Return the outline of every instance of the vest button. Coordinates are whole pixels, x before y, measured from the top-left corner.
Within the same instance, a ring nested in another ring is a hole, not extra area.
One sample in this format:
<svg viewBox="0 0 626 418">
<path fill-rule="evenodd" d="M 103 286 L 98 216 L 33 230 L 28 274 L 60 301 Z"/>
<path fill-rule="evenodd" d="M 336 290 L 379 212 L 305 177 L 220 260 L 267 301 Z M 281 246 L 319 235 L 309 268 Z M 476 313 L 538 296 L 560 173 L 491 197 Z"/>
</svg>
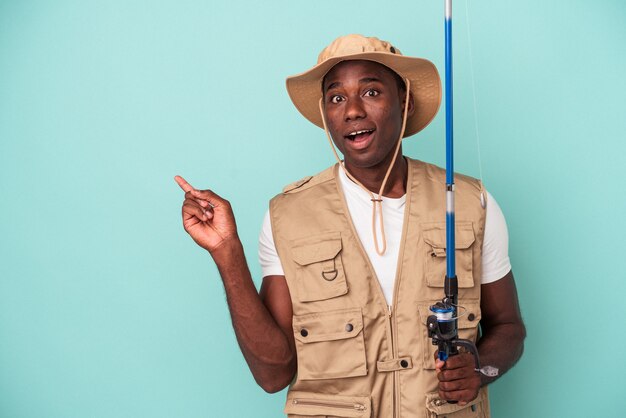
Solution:
<svg viewBox="0 0 626 418">
<path fill-rule="evenodd" d="M 400 364 L 402 368 L 407 368 L 409 364 L 408 363 L 406 360 L 402 360 L 401 359 Z"/>
<path fill-rule="evenodd" d="M 348 323 L 345 327 L 345 329 L 348 333 L 349 332 L 353 331 L 354 328 L 352 324 Z"/>
<path fill-rule="evenodd" d="M 474 313 L 470 313 L 468 316 L 468 320 L 473 321 L 475 319 L 475 315 Z"/>
<path fill-rule="evenodd" d="M 308 335 L 308 331 L 305 329 L 301 329 L 300 333 L 302 337 L 307 337 Z"/>
</svg>

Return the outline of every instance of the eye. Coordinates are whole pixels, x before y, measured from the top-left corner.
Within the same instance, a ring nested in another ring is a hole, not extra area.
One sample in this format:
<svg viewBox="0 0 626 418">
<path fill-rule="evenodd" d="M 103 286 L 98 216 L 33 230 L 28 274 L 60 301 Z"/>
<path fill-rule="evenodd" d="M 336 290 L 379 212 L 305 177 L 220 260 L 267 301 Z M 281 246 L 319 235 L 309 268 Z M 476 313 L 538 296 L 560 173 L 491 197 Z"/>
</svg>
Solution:
<svg viewBox="0 0 626 418">
<path fill-rule="evenodd" d="M 331 97 L 330 95 L 329 101 L 334 104 L 336 104 L 342 101 L 343 101 L 343 97 L 338 95 L 332 95 Z"/>
<path fill-rule="evenodd" d="M 375 97 L 379 95 L 380 94 L 379 91 L 378 91 L 374 89 L 369 89 L 365 92 L 365 96 L 370 97 Z"/>
</svg>

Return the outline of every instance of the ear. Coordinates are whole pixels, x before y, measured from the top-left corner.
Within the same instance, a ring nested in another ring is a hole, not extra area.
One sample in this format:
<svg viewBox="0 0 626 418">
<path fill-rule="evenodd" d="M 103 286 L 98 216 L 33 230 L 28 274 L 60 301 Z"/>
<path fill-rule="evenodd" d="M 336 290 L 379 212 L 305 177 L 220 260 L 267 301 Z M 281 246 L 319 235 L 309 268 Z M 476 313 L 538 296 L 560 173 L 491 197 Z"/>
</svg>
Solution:
<svg viewBox="0 0 626 418">
<path fill-rule="evenodd" d="M 405 102 L 408 98 L 409 101 L 407 111 L 409 117 L 413 115 L 415 108 L 414 100 L 412 92 L 409 91 L 407 96 L 406 92 L 403 96 L 401 103 L 401 104 L 403 111 L 405 106 Z"/>
</svg>

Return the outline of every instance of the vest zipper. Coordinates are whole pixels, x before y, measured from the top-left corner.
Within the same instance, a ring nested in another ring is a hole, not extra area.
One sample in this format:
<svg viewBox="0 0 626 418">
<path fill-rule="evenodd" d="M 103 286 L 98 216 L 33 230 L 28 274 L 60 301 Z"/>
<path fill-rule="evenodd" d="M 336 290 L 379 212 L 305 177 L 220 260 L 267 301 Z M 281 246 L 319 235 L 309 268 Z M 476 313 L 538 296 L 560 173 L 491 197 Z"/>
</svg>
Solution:
<svg viewBox="0 0 626 418">
<path fill-rule="evenodd" d="M 326 407 L 347 409 L 351 409 L 359 411 L 364 411 L 368 408 L 364 405 L 359 403 L 354 403 L 335 401 L 327 400 L 305 399 L 301 399 L 297 398 L 292 400 L 293 405 L 304 405 Z"/>
<path fill-rule="evenodd" d="M 399 291 L 405 255 L 404 254 L 408 231 L 409 220 L 411 211 L 411 206 L 413 183 L 413 171 L 410 163 L 407 162 L 408 166 L 406 189 L 406 199 L 405 203 L 401 237 L 400 246 L 398 253 L 397 267 L 393 293 L 393 304 L 390 308 L 389 321 L 391 331 L 393 358 L 397 359 L 399 355 L 398 351 L 397 330 L 397 320 L 393 312 L 397 304 L 397 296 Z M 393 400 L 394 404 L 393 409 L 393 418 L 397 418 L 401 415 L 400 410 L 400 401 L 401 397 L 398 393 L 400 386 L 399 377 L 399 373 L 397 370 L 393 372 Z"/>
<path fill-rule="evenodd" d="M 395 347 L 395 341 L 394 343 L 395 334 L 392 320 L 393 314 L 393 309 L 391 305 L 388 305 L 388 313 L 389 325 L 391 332 L 391 348 L 393 357 L 396 358 Z M 393 413 L 393 418 L 396 418 L 397 414 L 397 404 L 396 406 L 397 398 L 397 391 L 396 376 L 397 372 L 395 371 L 391 373 L 393 373 L 392 397 L 393 407 L 392 409 Z"/>
</svg>

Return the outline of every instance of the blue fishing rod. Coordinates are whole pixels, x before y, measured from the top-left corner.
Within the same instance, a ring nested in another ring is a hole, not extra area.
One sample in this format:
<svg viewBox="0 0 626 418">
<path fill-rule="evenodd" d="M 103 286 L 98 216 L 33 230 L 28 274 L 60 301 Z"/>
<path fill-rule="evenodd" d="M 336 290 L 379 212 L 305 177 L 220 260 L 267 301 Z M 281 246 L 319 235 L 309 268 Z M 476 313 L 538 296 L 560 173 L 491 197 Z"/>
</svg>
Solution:
<svg viewBox="0 0 626 418">
<path fill-rule="evenodd" d="M 453 147 L 453 96 L 452 63 L 452 0 L 445 0 L 445 105 L 446 117 L 445 121 L 446 129 L 446 275 L 444 281 L 444 298 L 430 307 L 432 314 L 427 320 L 427 325 L 433 345 L 438 345 L 438 358 L 444 362 L 451 356 L 458 354 L 458 348 L 463 347 L 475 356 L 475 370 L 488 376 L 497 376 L 498 370 L 491 366 L 481 367 L 477 348 L 471 340 L 458 339 L 458 281 L 455 269 L 455 225 Z"/>
</svg>

